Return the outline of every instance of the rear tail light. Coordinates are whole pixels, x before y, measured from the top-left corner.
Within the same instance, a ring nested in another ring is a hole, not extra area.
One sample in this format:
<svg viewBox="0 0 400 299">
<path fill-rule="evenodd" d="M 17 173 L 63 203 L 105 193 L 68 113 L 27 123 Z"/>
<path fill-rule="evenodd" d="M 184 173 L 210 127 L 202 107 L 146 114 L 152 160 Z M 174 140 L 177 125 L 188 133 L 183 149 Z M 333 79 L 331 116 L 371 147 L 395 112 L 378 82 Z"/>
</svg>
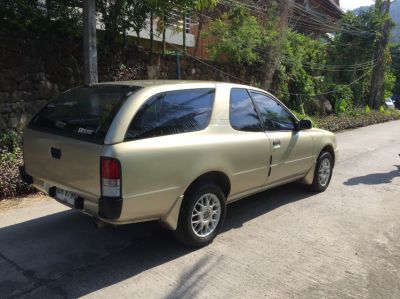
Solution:
<svg viewBox="0 0 400 299">
<path fill-rule="evenodd" d="M 121 198 L 121 167 L 120 163 L 117 159 L 105 157 L 101 157 L 101 187 L 102 197 L 114 197 Z"/>
</svg>

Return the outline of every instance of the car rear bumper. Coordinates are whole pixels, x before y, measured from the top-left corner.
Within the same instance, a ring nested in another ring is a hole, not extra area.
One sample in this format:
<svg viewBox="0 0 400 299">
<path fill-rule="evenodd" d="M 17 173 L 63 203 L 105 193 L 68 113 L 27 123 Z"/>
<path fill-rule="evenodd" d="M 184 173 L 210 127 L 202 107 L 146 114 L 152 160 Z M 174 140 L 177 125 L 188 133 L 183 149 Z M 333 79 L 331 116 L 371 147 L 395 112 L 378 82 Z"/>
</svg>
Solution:
<svg viewBox="0 0 400 299">
<path fill-rule="evenodd" d="M 122 210 L 123 199 L 121 198 L 109 198 L 103 197 L 99 199 L 98 210 L 98 216 L 102 218 L 102 219 L 111 220 L 116 220 L 120 218 Z"/>
<path fill-rule="evenodd" d="M 61 186 L 35 178 L 26 173 L 24 165 L 19 169 L 20 173 L 21 180 L 30 185 L 32 185 L 37 189 L 47 194 L 59 202 L 71 208 L 73 208 L 91 216 L 101 219 L 108 222 L 117 224 L 122 212 L 123 198 L 112 198 L 102 197 L 95 201 L 95 200 L 86 198 L 84 195 L 78 193 L 79 196 L 76 198 L 73 205 L 67 203 L 60 200 L 56 197 L 56 188 L 58 187 L 66 190 L 65 186 Z M 68 190 L 75 193 L 77 193 L 76 190 Z"/>
</svg>

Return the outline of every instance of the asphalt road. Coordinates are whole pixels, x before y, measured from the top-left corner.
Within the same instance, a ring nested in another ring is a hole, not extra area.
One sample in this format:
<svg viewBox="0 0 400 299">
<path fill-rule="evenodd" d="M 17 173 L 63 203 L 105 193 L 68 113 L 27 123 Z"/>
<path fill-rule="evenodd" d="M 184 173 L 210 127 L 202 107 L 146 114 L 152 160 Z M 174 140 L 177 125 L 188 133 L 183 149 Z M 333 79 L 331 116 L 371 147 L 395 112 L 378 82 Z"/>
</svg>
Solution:
<svg viewBox="0 0 400 299">
<path fill-rule="evenodd" d="M 400 298 L 400 156 L 400 121 L 396 121 L 337 134 L 341 152 L 330 187 L 325 193 L 314 195 L 298 185 L 292 184 L 253 196 L 229 206 L 223 232 L 210 246 L 195 251 L 178 245 L 167 232 L 158 227 L 157 222 L 96 230 L 88 217 L 70 210 L 51 200 L 36 201 L 24 206 L 0 212 L 0 297 L 55 298 L 59 297 L 134 298 L 317 298 Z"/>
</svg>

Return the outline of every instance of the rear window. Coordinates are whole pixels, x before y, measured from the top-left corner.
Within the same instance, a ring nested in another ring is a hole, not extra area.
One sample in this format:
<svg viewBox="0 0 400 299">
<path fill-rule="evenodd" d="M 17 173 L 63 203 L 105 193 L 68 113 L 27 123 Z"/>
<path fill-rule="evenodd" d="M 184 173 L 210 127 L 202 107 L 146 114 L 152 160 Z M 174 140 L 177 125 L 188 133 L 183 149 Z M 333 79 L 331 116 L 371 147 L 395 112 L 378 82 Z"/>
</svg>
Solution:
<svg viewBox="0 0 400 299">
<path fill-rule="evenodd" d="M 192 89 L 188 90 L 184 90 L 170 91 L 153 96 L 146 102 L 136 114 L 129 127 L 126 134 L 126 140 L 133 140 L 163 136 L 197 131 L 205 129 L 209 125 L 214 99 L 215 89 Z"/>
<path fill-rule="evenodd" d="M 127 86 L 121 85 L 96 85 L 91 87 L 87 86 L 75 88 L 62 94 L 51 101 L 33 118 L 28 127 L 35 129 L 52 133 L 99 143 L 103 143 L 106 135 L 113 119 L 127 96 L 140 88 L 138 87 Z"/>
</svg>

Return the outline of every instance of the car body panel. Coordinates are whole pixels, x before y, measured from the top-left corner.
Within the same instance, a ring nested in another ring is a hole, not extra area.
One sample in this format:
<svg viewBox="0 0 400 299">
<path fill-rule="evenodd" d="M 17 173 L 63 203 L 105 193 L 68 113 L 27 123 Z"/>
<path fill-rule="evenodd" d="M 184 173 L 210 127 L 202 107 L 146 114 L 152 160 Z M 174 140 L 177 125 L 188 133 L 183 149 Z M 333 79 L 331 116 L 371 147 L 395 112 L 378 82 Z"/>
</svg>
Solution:
<svg viewBox="0 0 400 299">
<path fill-rule="evenodd" d="M 37 180 L 36 187 L 43 191 L 49 192 L 49 186 L 57 186 L 65 190 L 73 192 L 91 201 L 97 202 L 100 195 L 100 165 L 99 158 L 102 152 L 103 146 L 97 144 L 38 131 L 26 128 L 24 134 L 24 162 L 27 173 Z M 61 155 L 60 159 L 51 157 L 51 148 L 57 149 L 61 151 Z"/>
<path fill-rule="evenodd" d="M 230 195 L 234 195 L 265 184 L 267 179 L 268 167 L 268 151 L 269 145 L 263 133 L 255 134 L 238 134 L 231 129 L 226 130 L 223 126 L 210 126 L 203 131 L 176 135 L 172 135 L 126 142 L 106 147 L 104 153 L 107 156 L 117 157 L 121 163 L 124 180 L 123 185 L 123 210 L 120 220 L 125 221 L 131 217 L 136 218 L 143 214 L 153 217 L 161 217 L 166 213 L 180 195 L 183 195 L 188 186 L 198 177 L 209 172 L 216 171 L 227 174 L 232 186 Z"/>
<path fill-rule="evenodd" d="M 271 173 L 268 183 L 272 183 L 307 173 L 312 165 L 314 155 L 313 150 L 314 144 L 310 133 L 306 131 L 278 131 L 276 132 L 266 132 L 267 135 L 271 141 L 272 157 Z"/>
<path fill-rule="evenodd" d="M 227 204 L 254 193 L 295 180 L 302 179 L 309 184 L 314 174 L 315 163 L 321 150 L 329 146 L 335 155 L 337 148 L 335 134 L 320 129 L 267 132 L 245 132 L 232 129 L 229 119 L 230 88 L 251 88 L 245 85 L 212 82 L 160 81 L 131 81 L 105 84 L 124 84 L 143 87 L 126 99 L 114 118 L 104 140 L 104 144 L 97 144 L 29 129 L 25 129 L 24 142 L 24 151 L 26 171 L 34 180 L 34 184 L 38 189 L 48 192 L 50 187 L 54 186 L 76 193 L 85 199 L 83 212 L 113 224 L 120 224 L 151 220 L 159 220 L 172 230 L 176 228 L 180 209 L 186 191 L 193 182 L 202 175 L 213 172 L 224 174 L 229 180 L 230 188 L 227 198 Z M 205 130 L 130 141 L 125 141 L 125 134 L 133 118 L 142 105 L 153 96 L 161 92 L 196 88 L 216 88 L 216 93 L 209 125 Z M 116 219 L 103 219 L 98 213 L 98 201 L 101 196 L 100 175 L 100 156 L 118 159 L 121 165 L 122 179 L 122 208 L 120 216 Z M 49 151 L 52 146 L 62 150 L 61 160 L 52 158 Z M 280 148 L 274 148 L 274 140 L 280 140 Z M 264 91 L 251 87 L 252 90 Z"/>
</svg>

